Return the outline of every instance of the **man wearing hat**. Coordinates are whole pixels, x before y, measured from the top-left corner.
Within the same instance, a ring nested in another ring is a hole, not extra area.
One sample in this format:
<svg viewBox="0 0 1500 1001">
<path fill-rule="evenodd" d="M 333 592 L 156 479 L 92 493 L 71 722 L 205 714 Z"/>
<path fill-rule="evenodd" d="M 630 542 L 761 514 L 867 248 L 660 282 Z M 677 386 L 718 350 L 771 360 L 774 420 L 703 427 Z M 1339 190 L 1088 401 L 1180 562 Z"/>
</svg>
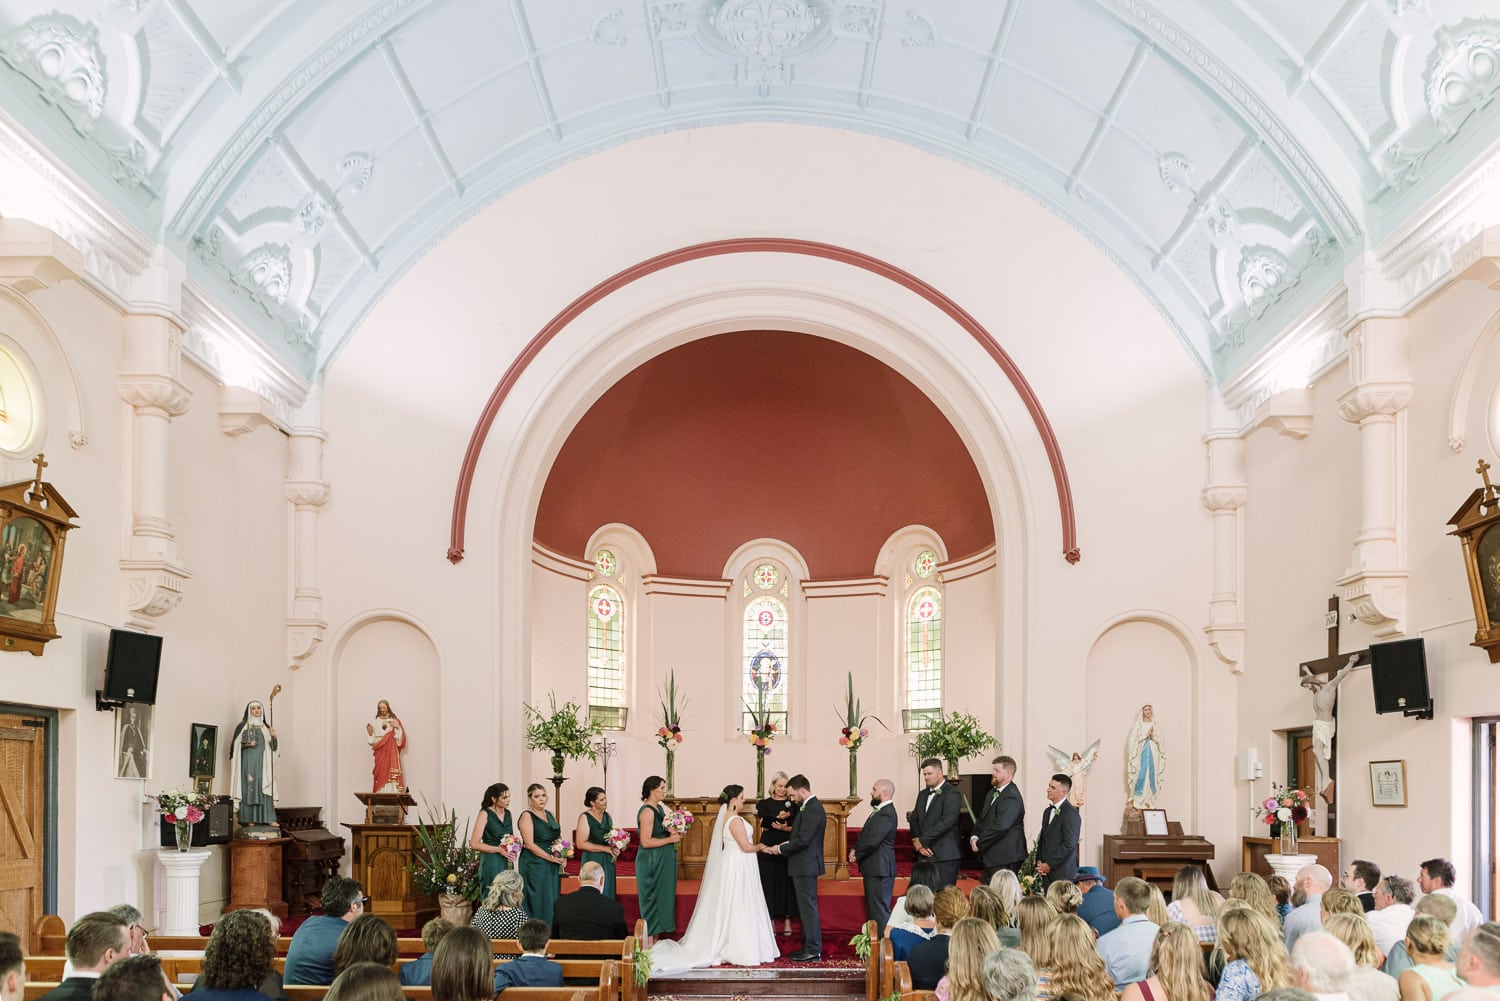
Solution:
<svg viewBox="0 0 1500 1001">
<path fill-rule="evenodd" d="M 1113 892 L 1105 887 L 1103 875 L 1096 866 L 1087 865 L 1079 867 L 1074 880 L 1083 897 L 1076 914 L 1088 923 L 1098 936 L 1110 932 L 1120 925 L 1120 919 L 1115 912 L 1115 900 Z"/>
</svg>

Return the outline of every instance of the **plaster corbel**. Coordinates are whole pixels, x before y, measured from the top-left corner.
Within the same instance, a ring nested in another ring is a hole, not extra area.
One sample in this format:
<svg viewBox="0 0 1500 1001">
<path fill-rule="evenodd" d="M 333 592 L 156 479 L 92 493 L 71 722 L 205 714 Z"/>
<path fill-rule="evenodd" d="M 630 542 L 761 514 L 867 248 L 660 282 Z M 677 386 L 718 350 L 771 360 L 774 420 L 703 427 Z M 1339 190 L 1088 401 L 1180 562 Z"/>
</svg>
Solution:
<svg viewBox="0 0 1500 1001">
<path fill-rule="evenodd" d="M 1279 436 L 1297 440 L 1305 439 L 1311 431 L 1315 409 L 1310 388 L 1287 389 L 1266 399 L 1255 407 L 1246 433 L 1262 428 L 1270 429 Z"/>
<path fill-rule="evenodd" d="M 273 402 L 253 390 L 237 386 L 221 385 L 218 390 L 218 410 L 221 432 L 231 438 L 240 436 L 261 427 L 269 427 L 284 431 L 288 430 L 281 419 Z"/>
<path fill-rule="evenodd" d="M 49 229 L 24 219 L 0 217 L 0 282 L 25 295 L 67 279 L 78 279 L 84 268 L 83 255 L 64 239 Z"/>
<path fill-rule="evenodd" d="M 1476 280 L 1493 289 L 1500 289 L 1500 226 L 1491 226 L 1468 241 L 1454 253 L 1453 268 L 1455 280 Z"/>
</svg>

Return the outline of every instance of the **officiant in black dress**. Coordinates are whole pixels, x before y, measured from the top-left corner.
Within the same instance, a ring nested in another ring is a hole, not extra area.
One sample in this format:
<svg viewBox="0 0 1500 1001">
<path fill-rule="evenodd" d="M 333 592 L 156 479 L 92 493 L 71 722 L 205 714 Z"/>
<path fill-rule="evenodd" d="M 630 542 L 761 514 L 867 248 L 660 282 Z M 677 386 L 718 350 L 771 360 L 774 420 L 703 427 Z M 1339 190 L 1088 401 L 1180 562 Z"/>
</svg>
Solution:
<svg viewBox="0 0 1500 1001">
<path fill-rule="evenodd" d="M 790 837 L 797 806 L 787 795 L 787 776 L 785 772 L 777 772 L 772 778 L 770 794 L 755 803 L 761 831 L 760 842 L 768 846 L 784 844 Z M 761 881 L 770 917 L 783 922 L 782 933 L 790 935 L 790 919 L 797 914 L 795 898 L 787 866 L 787 859 L 776 854 L 760 853 L 758 859 Z"/>
</svg>

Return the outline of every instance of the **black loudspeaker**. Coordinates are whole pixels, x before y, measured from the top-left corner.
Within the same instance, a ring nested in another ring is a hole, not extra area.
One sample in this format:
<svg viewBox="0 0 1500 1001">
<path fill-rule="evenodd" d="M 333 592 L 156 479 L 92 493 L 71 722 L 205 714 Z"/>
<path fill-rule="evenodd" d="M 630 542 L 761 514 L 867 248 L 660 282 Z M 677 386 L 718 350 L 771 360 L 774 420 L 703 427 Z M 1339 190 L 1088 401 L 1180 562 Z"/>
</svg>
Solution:
<svg viewBox="0 0 1500 1001">
<path fill-rule="evenodd" d="M 203 847 L 209 845 L 229 843 L 232 837 L 233 819 L 233 803 L 229 798 L 220 798 L 210 805 L 206 812 L 205 820 L 193 826 L 191 843 L 193 847 Z M 176 847 L 175 825 L 162 818 L 160 825 L 160 847 Z"/>
<path fill-rule="evenodd" d="M 162 642 L 161 637 L 123 630 L 111 630 L 105 671 L 103 699 L 119 702 L 155 704 Z"/>
<path fill-rule="evenodd" d="M 1398 713 L 1423 719 L 1432 719 L 1434 708 L 1429 689 L 1425 655 L 1425 641 L 1421 638 L 1370 645 L 1372 681 L 1375 709 L 1378 714 Z"/>
</svg>

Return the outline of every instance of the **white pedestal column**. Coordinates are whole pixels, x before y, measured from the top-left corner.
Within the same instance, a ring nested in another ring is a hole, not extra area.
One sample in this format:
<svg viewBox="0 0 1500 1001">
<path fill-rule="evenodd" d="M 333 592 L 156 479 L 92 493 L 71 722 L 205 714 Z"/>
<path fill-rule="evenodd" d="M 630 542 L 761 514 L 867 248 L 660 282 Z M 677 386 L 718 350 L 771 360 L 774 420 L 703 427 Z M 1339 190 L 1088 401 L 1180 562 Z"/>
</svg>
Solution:
<svg viewBox="0 0 1500 1001">
<path fill-rule="evenodd" d="M 182 936 L 199 934 L 200 871 L 212 852 L 205 850 L 193 850 L 182 852 L 172 849 L 164 849 L 157 854 L 165 876 L 166 917 L 164 925 L 155 932 L 161 935 Z"/>
<path fill-rule="evenodd" d="M 1266 861 L 1271 867 L 1274 873 L 1286 879 L 1289 885 L 1295 885 L 1297 874 L 1301 869 L 1318 861 L 1318 856 L 1311 854 L 1285 855 L 1272 853 L 1266 856 Z"/>
</svg>

